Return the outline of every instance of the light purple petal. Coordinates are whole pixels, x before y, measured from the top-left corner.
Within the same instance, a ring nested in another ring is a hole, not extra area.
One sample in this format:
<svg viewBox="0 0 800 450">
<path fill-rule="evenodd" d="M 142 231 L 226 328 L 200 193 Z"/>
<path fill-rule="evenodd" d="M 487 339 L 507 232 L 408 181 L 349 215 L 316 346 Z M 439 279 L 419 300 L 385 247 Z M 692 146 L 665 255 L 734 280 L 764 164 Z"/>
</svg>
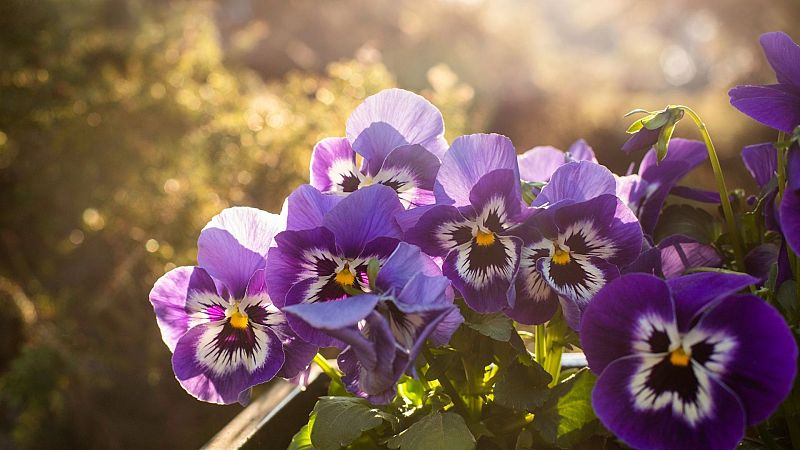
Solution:
<svg viewBox="0 0 800 450">
<path fill-rule="evenodd" d="M 277 320 L 274 316 L 272 322 L 269 327 L 281 341 L 285 356 L 285 361 L 277 375 L 283 378 L 290 379 L 295 378 L 295 381 L 302 385 L 308 379 L 303 374 L 307 374 L 311 362 L 318 351 L 318 347 L 305 341 L 297 336 L 288 324 L 287 320 Z"/>
<path fill-rule="evenodd" d="M 622 151 L 627 154 L 630 154 L 642 150 L 647 150 L 657 143 L 661 130 L 660 128 L 653 130 L 644 127 L 635 133 L 623 144 Z"/>
<path fill-rule="evenodd" d="M 572 144 L 571 144 L 567 151 L 569 158 L 574 161 L 580 161 L 585 160 L 590 161 L 596 163 L 598 162 L 596 158 L 593 150 L 584 139 L 579 139 Z"/>
<path fill-rule="evenodd" d="M 661 266 L 664 277 L 668 279 L 682 275 L 688 269 L 699 267 L 718 267 L 722 264 L 722 259 L 714 247 L 706 244 L 700 243 L 688 237 L 680 235 L 673 235 L 661 241 L 658 246 L 661 252 Z"/>
<path fill-rule="evenodd" d="M 149 298 L 155 312 L 159 328 L 164 342 L 172 352 L 178 341 L 189 329 L 191 311 L 187 310 L 187 303 L 189 298 L 196 295 L 219 296 L 215 284 L 206 271 L 200 268 L 183 266 L 176 268 L 167 273 L 157 280 L 150 293 Z"/>
<path fill-rule="evenodd" d="M 341 201 L 324 218 L 323 225 L 334 234 L 337 246 L 346 257 L 351 258 L 357 257 L 362 251 L 367 243 L 379 237 L 400 238 L 402 233 L 394 217 L 400 211 L 404 209 L 395 191 L 386 186 L 375 185 L 360 189 Z"/>
<path fill-rule="evenodd" d="M 439 159 L 419 144 L 401 146 L 391 151 L 388 155 L 374 178 L 374 182 L 388 186 L 396 190 L 405 207 L 415 207 L 434 203 L 433 193 L 434 183 L 440 164 Z"/>
<path fill-rule="evenodd" d="M 634 356 L 614 361 L 600 376 L 592 393 L 592 404 L 595 412 L 602 423 L 613 433 L 631 447 L 639 449 L 686 449 L 729 450 L 734 448 L 744 436 L 745 426 L 745 414 L 739 399 L 723 385 L 712 378 L 709 382 L 708 392 L 713 410 L 710 416 L 699 421 L 695 426 L 691 426 L 683 416 L 675 413 L 671 403 L 657 409 L 643 410 L 636 406 L 631 387 L 641 364 L 640 360 Z"/>
<path fill-rule="evenodd" d="M 447 148 L 447 143 L 444 137 L 444 123 L 441 114 L 436 107 L 424 98 L 411 92 L 399 89 L 387 89 L 369 97 L 354 110 L 347 122 L 346 134 L 354 150 L 364 157 L 369 173 L 374 175 L 381 166 L 387 154 L 400 145 L 419 144 L 441 159 Z"/>
<path fill-rule="evenodd" d="M 325 330 L 334 330 L 354 326 L 373 311 L 380 298 L 379 296 L 371 294 L 364 294 L 335 301 L 298 304 L 287 306 L 282 310 L 286 313 L 301 319 L 316 329 Z"/>
<path fill-rule="evenodd" d="M 454 308 L 449 312 L 447 313 L 431 332 L 432 333 L 428 336 L 434 346 L 442 346 L 447 344 L 452 336 L 458 328 L 464 321 L 464 318 L 458 309 L 459 308 Z"/>
<path fill-rule="evenodd" d="M 742 150 L 741 155 L 744 164 L 755 180 L 760 188 L 763 188 L 771 179 L 775 174 L 777 170 L 777 151 L 775 145 L 771 143 L 758 144 L 747 146 Z"/>
<path fill-rule="evenodd" d="M 359 179 L 356 166 L 355 153 L 346 138 L 326 138 L 316 144 L 311 156 L 310 169 L 310 185 L 324 192 L 352 192 L 357 188 Z"/>
<path fill-rule="evenodd" d="M 768 61 L 774 70 L 777 78 L 780 83 L 791 86 L 800 91 L 800 56 L 800 48 L 785 32 L 769 32 L 761 35 L 760 42 Z"/>
<path fill-rule="evenodd" d="M 520 183 L 518 179 L 514 178 L 514 172 L 509 169 L 499 169 L 488 173 L 479 180 L 470 192 L 470 202 L 478 216 L 477 221 L 492 231 L 499 233 L 525 220 L 521 217 L 522 201 L 518 195 Z M 533 211 L 526 208 L 526 212 Z"/>
<path fill-rule="evenodd" d="M 501 169 L 513 169 L 515 180 L 519 180 L 519 172 L 517 161 L 516 152 L 512 143 L 507 137 L 495 134 L 474 134 L 459 137 L 453 143 L 442 159 L 442 164 L 438 173 L 434 189 L 437 203 L 450 204 L 457 206 L 465 206 L 470 204 L 469 196 L 472 189 L 481 177 L 494 170 Z M 520 189 L 518 185 L 515 196 L 521 198 Z"/>
<path fill-rule="evenodd" d="M 721 381 L 733 390 L 741 400 L 745 408 L 748 426 L 754 425 L 768 418 L 791 391 L 797 370 L 798 349 L 793 334 L 780 314 L 761 299 L 753 295 L 741 295 L 727 298 L 714 306 L 693 329 L 710 333 L 717 331 L 729 337 L 733 348 L 725 350 L 724 361 L 719 364 L 725 368 L 719 373 Z"/>
<path fill-rule="evenodd" d="M 309 230 L 286 231 L 277 235 L 275 239 L 277 246 L 269 251 L 269 269 L 265 272 L 267 290 L 272 301 L 278 308 L 282 308 L 286 303 L 287 294 L 294 284 L 303 279 L 310 278 L 316 279 L 322 276 L 329 276 L 333 274 L 333 269 L 329 269 L 329 273 L 324 273 L 322 265 L 329 260 L 324 256 L 335 255 L 336 251 L 333 234 L 327 229 L 322 227 Z M 312 267 L 312 269 L 300 270 L 303 266 Z"/>
<path fill-rule="evenodd" d="M 187 332 L 177 343 L 173 357 L 173 369 L 178 380 L 187 392 L 200 400 L 212 403 L 229 404 L 238 402 L 241 393 L 253 386 L 269 381 L 277 374 L 284 362 L 284 355 L 280 340 L 270 329 L 261 327 L 251 327 L 246 330 L 236 330 L 231 334 L 231 326 L 222 321 L 198 325 Z M 242 335 L 246 331 L 250 332 L 252 341 Z M 220 332 L 232 337 L 222 339 Z"/>
<path fill-rule="evenodd" d="M 464 244 L 472 240 L 472 229 L 473 223 L 464 217 L 456 207 L 440 205 L 429 209 L 419 218 L 416 224 L 405 233 L 404 240 L 409 243 L 418 246 L 430 256 L 445 257 L 455 246 Z"/>
<path fill-rule="evenodd" d="M 316 228 L 322 225 L 325 214 L 341 201 L 343 197 L 329 194 L 324 194 L 311 185 L 302 185 L 292 192 L 287 199 L 287 230 L 300 230 Z"/>
<path fill-rule="evenodd" d="M 518 161 L 520 176 L 522 180 L 532 182 L 544 182 L 549 181 L 556 169 L 567 162 L 566 155 L 562 151 L 551 146 L 537 146 L 518 156 Z"/>
<path fill-rule="evenodd" d="M 706 147 L 704 143 L 699 141 L 680 138 L 674 138 L 670 140 L 666 157 L 659 163 L 655 149 L 648 151 L 643 158 L 638 171 L 642 178 L 650 182 L 661 181 L 664 177 L 664 171 L 657 169 L 665 162 L 681 162 L 686 164 L 685 171 L 681 177 L 684 176 L 691 170 L 707 160 L 708 156 Z"/>
<path fill-rule="evenodd" d="M 760 123 L 787 133 L 792 133 L 795 127 L 800 125 L 800 95 L 789 91 L 780 85 L 751 86 L 747 85 L 735 87 L 729 91 L 731 105 Z"/>
<path fill-rule="evenodd" d="M 386 292 L 392 289 L 402 289 L 413 277 L 419 273 L 430 276 L 441 275 L 441 270 L 432 259 L 423 253 L 419 247 L 401 241 L 380 269 L 375 283 L 377 287 Z"/>
<path fill-rule="evenodd" d="M 564 200 L 569 200 L 577 202 L 584 201 L 605 194 L 616 194 L 616 180 L 611 172 L 604 166 L 587 161 L 568 163 L 558 168 L 553 174 L 548 184 L 544 186 L 541 192 L 534 201 L 531 206 L 551 205 Z"/>
<path fill-rule="evenodd" d="M 586 355 L 589 366 L 593 372 L 600 374 L 616 359 L 634 354 L 633 343 L 636 339 L 637 328 L 632 324 L 637 324 L 642 317 L 656 317 L 662 322 L 675 325 L 674 308 L 666 282 L 651 275 L 635 273 L 625 275 L 609 283 L 597 293 L 584 311 L 580 331 L 581 345 Z"/>
<path fill-rule="evenodd" d="M 235 207 L 226 209 L 212 219 L 203 229 L 198 240 L 198 265 L 203 268 L 214 278 L 222 282 L 235 298 L 242 298 L 248 282 L 255 271 L 266 267 L 266 256 L 276 234 L 285 228 L 285 217 L 248 207 Z"/>
</svg>

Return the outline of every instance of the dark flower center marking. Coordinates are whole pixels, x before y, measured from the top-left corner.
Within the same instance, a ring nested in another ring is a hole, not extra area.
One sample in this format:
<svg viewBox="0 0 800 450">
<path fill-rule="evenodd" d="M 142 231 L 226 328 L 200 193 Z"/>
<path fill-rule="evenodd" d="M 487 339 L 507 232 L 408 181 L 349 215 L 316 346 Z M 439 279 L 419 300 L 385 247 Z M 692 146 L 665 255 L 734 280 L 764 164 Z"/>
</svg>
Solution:
<svg viewBox="0 0 800 450">
<path fill-rule="evenodd" d="M 354 192 L 359 188 L 361 181 L 357 175 L 351 172 L 342 177 L 342 181 L 340 183 L 343 192 L 347 193 Z"/>
<path fill-rule="evenodd" d="M 554 244 L 554 249 L 552 259 L 553 263 L 557 265 L 564 265 L 568 264 L 571 260 L 569 249 L 566 250 L 562 248 L 557 244 Z"/>
</svg>

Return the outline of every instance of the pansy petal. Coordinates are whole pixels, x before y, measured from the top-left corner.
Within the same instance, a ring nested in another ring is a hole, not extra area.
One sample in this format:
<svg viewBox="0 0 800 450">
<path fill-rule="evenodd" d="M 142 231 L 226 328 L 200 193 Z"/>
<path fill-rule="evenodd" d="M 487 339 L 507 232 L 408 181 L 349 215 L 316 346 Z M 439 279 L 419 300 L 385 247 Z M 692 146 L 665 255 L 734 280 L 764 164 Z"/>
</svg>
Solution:
<svg viewBox="0 0 800 450">
<path fill-rule="evenodd" d="M 657 143 L 661 128 L 651 130 L 645 127 L 644 127 L 632 135 L 623 145 L 621 149 L 624 153 L 629 154 L 639 151 L 648 149 Z"/>
<path fill-rule="evenodd" d="M 341 201 L 324 218 L 323 225 L 334 234 L 337 246 L 345 257 L 354 258 L 360 254 L 367 243 L 379 237 L 400 238 L 402 233 L 394 217 L 400 211 L 404 209 L 394 190 L 386 186 L 376 185 L 360 189 Z"/>
<path fill-rule="evenodd" d="M 286 296 L 291 287 L 302 279 L 332 275 L 336 267 L 336 262 L 331 260 L 331 255 L 336 253 L 333 234 L 327 229 L 323 227 L 307 230 L 285 231 L 276 236 L 277 247 L 270 249 L 268 257 L 270 266 L 266 272 L 266 284 L 269 295 L 275 305 L 282 308 L 286 302 Z"/>
<path fill-rule="evenodd" d="M 428 337 L 434 346 L 442 346 L 447 344 L 452 336 L 465 320 L 458 308 L 453 308 L 439 321 L 433 329 Z"/>
<path fill-rule="evenodd" d="M 325 214 L 341 201 L 343 197 L 329 194 L 325 194 L 321 192 L 316 188 L 310 185 L 302 185 L 290 194 L 286 201 L 287 207 L 287 230 L 300 230 L 316 228 L 322 225 Z"/>
<path fill-rule="evenodd" d="M 791 86 L 800 91 L 800 67 L 797 63 L 800 59 L 800 48 L 785 32 L 772 32 L 762 34 L 760 38 L 760 42 L 769 63 L 775 71 L 778 81 L 783 84 Z"/>
<path fill-rule="evenodd" d="M 307 279 L 294 284 L 286 296 L 286 303 L 281 310 L 286 310 L 294 306 L 308 304 L 318 304 L 322 305 L 330 303 L 335 303 L 346 297 L 346 292 L 339 290 L 341 297 L 337 299 L 324 299 L 321 301 L 315 301 L 316 290 L 322 290 L 327 291 L 327 286 L 319 287 L 320 284 L 324 284 L 326 282 L 313 279 Z M 311 325 L 307 322 L 293 314 L 289 313 L 286 316 L 286 321 L 294 332 L 302 339 L 318 347 L 345 347 L 342 342 L 330 334 Z"/>
<path fill-rule="evenodd" d="M 693 405 L 687 409 L 677 392 L 666 392 L 658 399 L 664 405 L 652 406 L 641 406 L 636 399 L 633 386 L 638 385 L 637 375 L 640 371 L 641 362 L 635 356 L 616 360 L 599 377 L 592 393 L 592 404 L 595 412 L 603 424 L 618 437 L 633 448 L 675 450 L 688 449 L 725 450 L 733 449 L 744 436 L 745 416 L 742 406 L 737 397 L 723 385 L 712 378 L 708 380 L 707 390 L 699 402 L 710 402 L 711 411 L 691 426 L 687 417 L 691 417 L 698 408 Z"/>
<path fill-rule="evenodd" d="M 532 182 L 548 182 L 556 169 L 567 162 L 564 152 L 551 146 L 537 146 L 518 156 L 518 162 L 521 180 Z"/>
<path fill-rule="evenodd" d="M 615 195 L 616 191 L 616 180 L 611 172 L 604 166 L 588 161 L 582 161 L 568 163 L 558 168 L 553 174 L 548 184 L 543 187 L 541 192 L 534 201 L 531 206 L 551 205 L 564 200 L 570 200 L 576 202 L 584 201 L 605 194 Z"/>
<path fill-rule="evenodd" d="M 584 161 L 582 160 L 590 161 L 596 163 L 598 162 L 596 158 L 593 150 L 584 139 L 579 139 L 572 144 L 571 144 L 567 151 L 568 158 L 574 161 Z"/>
<path fill-rule="evenodd" d="M 512 143 L 507 137 L 496 134 L 474 134 L 459 137 L 453 143 L 442 159 L 442 164 L 437 175 L 434 191 L 437 203 L 465 206 L 470 204 L 470 192 L 482 176 L 494 170 L 501 169 L 512 169 L 515 180 L 519 180 L 519 172 L 517 161 L 516 152 Z M 520 187 L 516 186 L 515 197 L 521 198 Z"/>
<path fill-rule="evenodd" d="M 780 224 L 786 241 L 789 246 L 796 254 L 800 254 L 800 149 L 793 148 L 789 151 L 787 168 L 788 180 L 785 192 L 781 201 L 780 210 Z"/>
<path fill-rule="evenodd" d="M 777 151 L 774 143 L 764 143 L 747 146 L 742 149 L 741 156 L 744 164 L 755 180 L 760 188 L 766 185 L 775 174 L 777 170 Z"/>
<path fill-rule="evenodd" d="M 323 192 L 334 192 L 345 193 L 355 191 L 359 186 L 360 180 L 356 165 L 355 153 L 351 147 L 347 138 L 326 138 L 316 144 L 311 156 L 310 169 L 310 185 Z"/>
<path fill-rule="evenodd" d="M 765 243 L 757 246 L 747 253 L 744 260 L 745 269 L 747 273 L 756 277 L 763 281 L 767 280 L 773 267 L 778 264 L 779 250 L 779 246 L 772 243 Z"/>
<path fill-rule="evenodd" d="M 403 242 L 399 243 L 394 251 L 380 268 L 375 284 L 383 291 L 388 291 L 393 288 L 398 289 L 402 289 L 413 277 L 419 273 L 430 276 L 441 275 L 441 270 L 431 258 L 424 254 L 419 247 Z"/>
<path fill-rule="evenodd" d="M 285 317 L 282 313 L 277 313 L 271 317 L 269 327 L 281 341 L 284 350 L 285 360 L 283 365 L 277 375 L 283 378 L 290 379 L 298 377 L 302 377 L 303 372 L 307 372 L 311 362 L 318 351 L 318 347 L 299 338 L 289 325 Z"/>
<path fill-rule="evenodd" d="M 485 246 L 477 244 L 474 240 L 459 246 L 450 252 L 443 263 L 443 273 L 452 281 L 453 285 L 462 295 L 468 305 L 473 309 L 480 313 L 496 312 L 508 307 L 514 295 L 514 281 L 519 265 L 521 243 L 517 237 L 500 236 L 490 245 Z"/>
<path fill-rule="evenodd" d="M 442 157 L 448 147 L 444 135 L 444 124 L 442 116 L 436 107 L 423 97 L 411 92 L 400 89 L 387 89 L 369 97 L 354 110 L 347 121 L 346 134 L 356 152 L 364 157 L 369 174 L 374 175 L 381 166 L 387 154 L 400 145 L 419 144 L 438 157 Z"/>
<path fill-rule="evenodd" d="M 772 128 L 792 134 L 793 129 L 800 124 L 800 95 L 789 91 L 781 85 L 771 85 L 759 86 L 746 85 L 735 87 L 729 91 L 731 105 L 757 121 Z"/>
<path fill-rule="evenodd" d="M 254 272 L 266 266 L 266 256 L 270 247 L 274 245 L 272 237 L 285 228 L 285 217 L 248 207 L 232 207 L 224 210 L 210 221 L 203 229 L 198 240 L 198 265 L 203 268 L 214 278 L 223 282 L 234 298 L 241 298 L 244 294 L 247 283 Z"/>
<path fill-rule="evenodd" d="M 509 169 L 498 169 L 488 173 L 479 180 L 470 192 L 470 202 L 478 216 L 475 220 L 487 229 L 497 233 L 501 233 L 517 223 L 522 222 L 523 218 L 520 215 L 522 204 L 521 198 L 517 194 L 519 190 L 519 180 L 514 177 L 514 172 Z"/>
<path fill-rule="evenodd" d="M 519 270 L 515 280 L 515 287 L 516 295 L 510 307 L 504 313 L 518 322 L 531 325 L 543 323 L 552 318 L 558 308 L 558 296 L 539 272 L 537 268 L 537 261 L 541 258 L 550 256 L 553 244 L 540 236 L 536 236 L 521 249 Z"/>
<path fill-rule="evenodd" d="M 716 300 L 729 296 L 745 288 L 758 282 L 758 279 L 746 274 L 730 272 L 700 272 L 666 280 L 676 305 L 676 312 L 679 328 L 683 331 L 688 330 L 690 323 L 701 310 Z"/>
<path fill-rule="evenodd" d="M 264 327 L 249 327 L 243 330 L 236 329 L 224 321 L 219 321 L 198 325 L 187 332 L 177 343 L 173 357 L 173 367 L 176 377 L 187 392 L 200 400 L 212 403 L 227 404 L 238 402 L 240 393 L 253 386 L 269 381 L 277 374 L 284 362 L 284 355 L 280 340 L 272 331 Z"/>
<path fill-rule="evenodd" d="M 674 138 L 670 140 L 666 157 L 659 163 L 657 153 L 654 148 L 647 152 L 643 158 L 640 164 L 638 172 L 644 179 L 651 183 L 665 179 L 665 172 L 669 172 L 658 168 L 665 162 L 681 162 L 686 164 L 680 177 L 684 176 L 691 170 L 708 159 L 706 145 L 700 141 L 681 138 Z"/>
<path fill-rule="evenodd" d="M 586 201 L 557 208 L 555 212 L 555 221 L 559 231 L 559 237 L 572 253 L 601 258 L 614 265 L 623 266 L 633 261 L 640 253 L 643 240 L 641 227 L 630 209 L 614 195 L 604 194 Z"/>
<path fill-rule="evenodd" d="M 190 315 L 191 311 L 186 307 L 190 298 L 199 294 L 209 297 L 218 297 L 217 289 L 213 281 L 206 271 L 200 268 L 183 266 L 176 268 L 168 272 L 157 280 L 150 293 L 149 298 L 155 312 L 158 325 L 164 342 L 170 350 L 174 351 L 175 345 L 194 323 Z"/>
<path fill-rule="evenodd" d="M 714 360 L 715 364 L 706 366 L 738 395 L 745 408 L 748 427 L 768 418 L 791 391 L 797 370 L 798 349 L 793 334 L 780 314 L 761 299 L 753 295 L 740 295 L 727 298 L 714 306 L 689 333 L 723 333 L 731 343 L 724 341 L 715 345 L 726 345 L 720 360 Z"/>
<path fill-rule="evenodd" d="M 380 297 L 372 294 L 363 294 L 336 301 L 315 303 L 309 304 L 305 303 L 287 306 L 282 310 L 287 314 L 298 317 L 313 327 L 322 330 L 332 330 L 354 326 L 374 310 Z"/>
<path fill-rule="evenodd" d="M 675 186 L 670 190 L 669 194 L 678 197 L 704 203 L 717 204 L 721 203 L 720 196 L 718 192 L 706 190 L 685 186 Z"/>
<path fill-rule="evenodd" d="M 714 247 L 696 241 L 688 237 L 680 235 L 674 235 L 666 238 L 658 244 L 661 254 L 661 266 L 664 277 L 668 279 L 682 275 L 688 269 L 700 267 L 718 267 L 722 264 L 722 259 Z"/>
<path fill-rule="evenodd" d="M 652 337 L 657 330 L 666 330 L 670 334 L 677 335 L 673 304 L 667 284 L 655 276 L 635 273 L 625 275 L 609 283 L 597 293 L 584 311 L 580 331 L 581 343 L 592 371 L 598 374 L 602 373 L 610 363 L 619 358 L 634 354 L 636 342 L 645 342 Z"/>
<path fill-rule="evenodd" d="M 406 231 L 404 238 L 406 242 L 418 246 L 430 256 L 445 257 L 456 246 L 468 243 L 472 238 L 472 222 L 468 220 L 454 206 L 439 205 L 431 208 L 420 217 L 415 225 Z"/>
<path fill-rule="evenodd" d="M 433 190 L 435 180 L 440 164 L 439 158 L 418 144 L 401 146 L 391 151 L 388 155 L 374 178 L 374 182 L 388 186 L 395 190 L 403 203 L 407 207 L 415 207 L 434 203 Z"/>
</svg>

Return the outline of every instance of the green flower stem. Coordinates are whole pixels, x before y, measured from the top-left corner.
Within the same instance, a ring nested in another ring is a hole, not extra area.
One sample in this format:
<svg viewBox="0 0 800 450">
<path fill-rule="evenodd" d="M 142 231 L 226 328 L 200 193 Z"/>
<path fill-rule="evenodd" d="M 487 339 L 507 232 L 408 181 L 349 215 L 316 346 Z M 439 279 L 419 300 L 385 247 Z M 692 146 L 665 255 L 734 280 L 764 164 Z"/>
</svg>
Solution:
<svg viewBox="0 0 800 450">
<path fill-rule="evenodd" d="M 333 382 L 343 385 L 340 375 L 336 369 L 335 370 L 319 352 L 314 357 L 313 361 L 331 380 Z"/>
<path fill-rule="evenodd" d="M 504 435 L 520 429 L 532 423 L 535 417 L 533 413 L 528 413 L 523 417 L 517 420 L 513 421 L 507 425 L 501 428 L 499 434 Z"/>
<path fill-rule="evenodd" d="M 536 325 L 534 330 L 535 342 L 535 358 L 538 363 L 544 367 L 545 362 L 546 358 L 546 344 L 545 340 L 546 336 L 546 330 L 544 324 L 540 325 Z"/>
<path fill-rule="evenodd" d="M 702 136 L 708 151 L 709 159 L 715 176 L 729 235 L 730 235 L 736 262 L 736 266 L 739 271 L 745 271 L 743 248 L 730 201 L 728 196 L 728 192 L 717 154 L 709 133 L 702 119 L 689 107 L 682 105 L 678 107 L 685 111 L 692 119 L 697 126 Z"/>
<path fill-rule="evenodd" d="M 552 380 L 549 385 L 550 388 L 558 384 L 561 370 L 561 360 L 564 347 L 561 343 L 556 343 L 551 347 L 551 351 L 548 355 L 547 363 L 545 370 L 552 376 Z"/>
<path fill-rule="evenodd" d="M 464 417 L 470 417 L 468 408 L 450 380 L 446 376 L 442 370 L 438 370 L 441 374 L 438 380 L 452 401 L 456 410 Z M 422 345 L 422 353 L 426 361 L 431 368 L 434 364 L 434 358 L 427 345 Z"/>
</svg>

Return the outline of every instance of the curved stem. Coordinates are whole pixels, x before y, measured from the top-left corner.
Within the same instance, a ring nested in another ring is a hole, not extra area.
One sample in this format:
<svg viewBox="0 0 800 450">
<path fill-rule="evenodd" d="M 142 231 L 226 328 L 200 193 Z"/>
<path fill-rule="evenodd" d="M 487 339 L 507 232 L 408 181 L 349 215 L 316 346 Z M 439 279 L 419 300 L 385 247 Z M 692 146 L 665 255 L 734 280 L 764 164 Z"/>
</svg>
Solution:
<svg viewBox="0 0 800 450">
<path fill-rule="evenodd" d="M 459 394 L 451 382 L 446 376 L 443 371 L 440 370 L 441 375 L 437 379 L 451 398 L 455 409 L 459 410 L 462 416 L 466 417 L 470 417 L 468 408 Z M 422 353 L 428 365 L 432 367 L 433 365 L 434 358 L 427 345 L 422 345 Z"/>
<path fill-rule="evenodd" d="M 707 148 L 709 158 L 716 180 L 725 219 L 727 226 L 729 236 L 730 234 L 736 262 L 736 266 L 739 271 L 745 271 L 743 249 L 740 236 L 738 231 L 724 178 L 715 148 L 705 124 L 696 112 L 686 106 L 678 106 L 689 115 L 698 127 Z"/>
<path fill-rule="evenodd" d="M 336 369 L 335 370 L 319 352 L 314 357 L 313 361 L 332 381 L 343 385 L 340 375 Z"/>
</svg>

